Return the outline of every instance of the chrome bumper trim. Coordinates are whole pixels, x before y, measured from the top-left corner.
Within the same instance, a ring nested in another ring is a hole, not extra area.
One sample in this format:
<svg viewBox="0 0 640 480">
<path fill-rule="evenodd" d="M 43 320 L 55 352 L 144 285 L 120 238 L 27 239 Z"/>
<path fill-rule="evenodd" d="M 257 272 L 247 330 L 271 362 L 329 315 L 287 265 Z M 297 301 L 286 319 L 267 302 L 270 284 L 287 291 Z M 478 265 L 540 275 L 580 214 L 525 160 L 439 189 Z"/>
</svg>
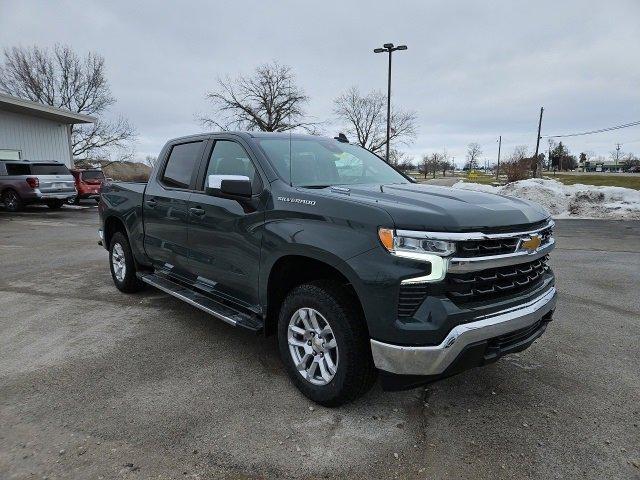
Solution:
<svg viewBox="0 0 640 480">
<path fill-rule="evenodd" d="M 375 366 L 381 370 L 396 374 L 411 375 L 437 375 L 443 373 L 455 360 L 466 346 L 476 342 L 489 339 L 531 326 L 555 308 L 557 295 L 556 290 L 553 286 L 547 292 L 525 304 L 479 318 L 471 322 L 454 327 L 440 345 L 430 346 L 403 346 L 384 343 L 371 339 L 371 348 Z"/>
<path fill-rule="evenodd" d="M 533 261 L 545 256 L 551 252 L 555 246 L 555 240 L 551 237 L 548 242 L 533 253 L 525 251 L 499 255 L 479 257 L 460 258 L 456 257 L 450 258 L 447 270 L 450 273 L 464 273 L 519 264 Z"/>
</svg>

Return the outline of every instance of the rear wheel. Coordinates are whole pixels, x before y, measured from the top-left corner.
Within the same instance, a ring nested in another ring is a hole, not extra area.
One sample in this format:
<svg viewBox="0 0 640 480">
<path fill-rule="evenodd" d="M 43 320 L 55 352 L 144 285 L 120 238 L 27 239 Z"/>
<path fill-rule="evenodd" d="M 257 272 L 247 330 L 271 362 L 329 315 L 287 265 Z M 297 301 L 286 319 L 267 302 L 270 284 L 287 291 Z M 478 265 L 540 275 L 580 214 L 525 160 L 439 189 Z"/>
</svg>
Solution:
<svg viewBox="0 0 640 480">
<path fill-rule="evenodd" d="M 367 392 L 377 378 L 369 346 L 369 339 L 363 318 L 353 299 L 346 295 L 337 283 L 328 281 L 319 281 L 295 287 L 288 295 L 281 308 L 278 325 L 278 339 L 281 358 L 292 381 L 303 394 L 317 403 L 330 407 L 338 406 L 353 400 Z"/>
<path fill-rule="evenodd" d="M 64 204 L 64 200 L 50 200 L 46 202 L 46 205 L 51 209 L 60 209 Z"/>
<path fill-rule="evenodd" d="M 22 200 L 16 191 L 12 189 L 7 189 L 2 195 L 2 202 L 4 206 L 7 211 L 15 212 L 20 210 L 23 208 L 23 204 Z"/>
<path fill-rule="evenodd" d="M 121 232 L 117 232 L 112 236 L 109 252 L 110 268 L 114 285 L 121 291 L 127 293 L 133 293 L 142 289 L 144 285 L 139 279 L 136 274 L 136 266 L 130 246 L 129 242 L 125 235 Z"/>
</svg>

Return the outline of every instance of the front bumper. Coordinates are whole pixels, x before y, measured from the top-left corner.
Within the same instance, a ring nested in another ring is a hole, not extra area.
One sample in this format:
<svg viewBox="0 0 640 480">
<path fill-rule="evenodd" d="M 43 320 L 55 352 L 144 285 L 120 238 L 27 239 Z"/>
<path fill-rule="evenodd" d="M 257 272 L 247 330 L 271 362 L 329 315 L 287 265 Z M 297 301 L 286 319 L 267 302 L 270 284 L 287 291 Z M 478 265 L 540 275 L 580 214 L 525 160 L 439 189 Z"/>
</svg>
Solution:
<svg viewBox="0 0 640 480">
<path fill-rule="evenodd" d="M 483 344 L 486 348 L 490 340 L 532 327 L 541 322 L 546 328 L 546 322 L 540 321 L 550 318 L 556 304 L 556 288 L 552 287 L 546 292 L 524 304 L 491 314 L 454 327 L 440 344 L 431 346 L 402 346 L 371 340 L 371 348 L 375 366 L 382 371 L 399 375 L 415 375 L 431 377 L 446 376 L 448 369 L 456 363 L 465 350 L 474 345 Z M 541 325 L 541 331 L 536 330 L 536 335 L 530 343 L 541 334 L 544 329 Z"/>
</svg>

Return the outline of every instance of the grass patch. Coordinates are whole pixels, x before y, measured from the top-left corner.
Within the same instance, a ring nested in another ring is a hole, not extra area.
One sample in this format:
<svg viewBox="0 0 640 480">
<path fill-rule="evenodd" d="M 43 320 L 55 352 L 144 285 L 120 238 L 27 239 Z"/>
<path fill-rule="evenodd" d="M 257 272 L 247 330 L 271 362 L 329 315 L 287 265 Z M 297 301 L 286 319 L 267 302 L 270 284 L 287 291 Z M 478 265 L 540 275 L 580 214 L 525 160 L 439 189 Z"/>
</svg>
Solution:
<svg viewBox="0 0 640 480">
<path fill-rule="evenodd" d="M 600 186 L 610 186 L 623 187 L 633 189 L 640 190 L 640 175 L 619 175 L 615 174 L 601 175 L 588 175 L 550 174 L 544 177 L 557 180 L 566 185 L 580 184 Z"/>
</svg>

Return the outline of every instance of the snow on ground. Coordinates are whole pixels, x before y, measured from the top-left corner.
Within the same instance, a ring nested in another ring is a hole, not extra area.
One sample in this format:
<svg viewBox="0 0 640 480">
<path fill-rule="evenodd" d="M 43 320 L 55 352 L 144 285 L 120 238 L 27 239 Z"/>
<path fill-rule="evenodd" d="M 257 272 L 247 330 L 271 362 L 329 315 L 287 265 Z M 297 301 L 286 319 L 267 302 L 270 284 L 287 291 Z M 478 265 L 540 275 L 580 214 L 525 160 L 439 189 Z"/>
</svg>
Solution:
<svg viewBox="0 0 640 480">
<path fill-rule="evenodd" d="M 573 185 L 565 185 L 555 180 L 547 179 L 528 179 L 510 183 L 504 186 L 494 186 L 458 181 L 452 188 L 465 189 L 492 193 L 526 199 L 537 203 L 544 207 L 554 218 L 595 218 L 635 220 L 640 220 L 640 191 L 626 188 L 577 184 Z"/>
</svg>

